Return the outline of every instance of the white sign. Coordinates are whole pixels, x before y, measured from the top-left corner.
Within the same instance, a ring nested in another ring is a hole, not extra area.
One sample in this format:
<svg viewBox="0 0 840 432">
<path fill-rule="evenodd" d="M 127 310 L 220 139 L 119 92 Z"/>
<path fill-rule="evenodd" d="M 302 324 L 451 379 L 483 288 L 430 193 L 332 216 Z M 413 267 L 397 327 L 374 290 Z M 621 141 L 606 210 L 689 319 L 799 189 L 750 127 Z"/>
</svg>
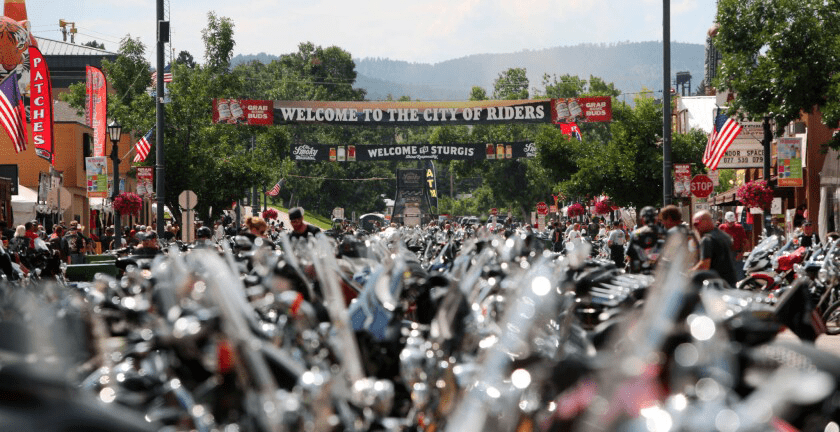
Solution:
<svg viewBox="0 0 840 432">
<path fill-rule="evenodd" d="M 754 145 L 756 144 L 761 145 L 764 136 L 763 127 L 763 122 L 738 121 L 742 127 L 742 131 L 738 135 L 733 141 L 732 145 Z"/>
<path fill-rule="evenodd" d="M 344 208 L 338 207 L 337 207 L 333 209 L 333 218 L 336 219 L 336 218 L 340 219 L 344 219 Z"/>
<path fill-rule="evenodd" d="M 702 198 L 692 197 L 692 203 L 693 209 L 692 213 L 696 213 L 703 210 L 710 211 L 711 207 L 706 198 Z"/>
<path fill-rule="evenodd" d="M 546 216 L 541 214 L 538 217 L 538 227 L 540 232 L 546 231 L 545 230 Z"/>
<path fill-rule="evenodd" d="M 764 152 L 762 144 L 753 140 L 749 142 L 739 143 L 735 140 L 726 151 L 719 164 L 717 169 L 746 168 L 760 168 L 764 166 Z"/>
<path fill-rule="evenodd" d="M 777 215 L 782 214 L 782 198 L 778 197 L 779 198 L 773 198 L 771 205 L 771 209 L 770 213 L 773 215 Z"/>
</svg>

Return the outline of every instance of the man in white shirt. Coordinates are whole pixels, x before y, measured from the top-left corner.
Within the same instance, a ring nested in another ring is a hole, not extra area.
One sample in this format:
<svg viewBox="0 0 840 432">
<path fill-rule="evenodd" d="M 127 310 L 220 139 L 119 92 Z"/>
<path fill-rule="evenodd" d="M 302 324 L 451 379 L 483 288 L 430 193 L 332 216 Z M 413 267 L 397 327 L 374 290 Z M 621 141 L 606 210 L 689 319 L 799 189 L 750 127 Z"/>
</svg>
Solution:
<svg viewBox="0 0 840 432">
<path fill-rule="evenodd" d="M 613 228 L 609 233 L 607 239 L 607 244 L 611 254 L 611 258 L 615 263 L 618 268 L 623 268 L 625 259 L 624 256 L 624 248 L 626 241 L 626 233 L 621 228 L 621 221 L 613 221 Z"/>
<path fill-rule="evenodd" d="M 580 244 L 581 242 L 580 223 L 575 223 L 572 230 L 568 233 L 568 242 L 576 246 Z"/>
</svg>

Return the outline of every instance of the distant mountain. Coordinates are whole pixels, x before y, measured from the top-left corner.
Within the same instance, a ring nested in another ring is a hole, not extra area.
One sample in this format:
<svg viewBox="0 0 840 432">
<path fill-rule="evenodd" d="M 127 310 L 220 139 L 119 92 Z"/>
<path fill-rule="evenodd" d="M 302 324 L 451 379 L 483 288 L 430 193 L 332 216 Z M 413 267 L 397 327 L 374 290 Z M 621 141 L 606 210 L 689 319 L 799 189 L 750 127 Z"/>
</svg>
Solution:
<svg viewBox="0 0 840 432">
<path fill-rule="evenodd" d="M 575 75 L 588 80 L 590 75 L 602 78 L 624 92 L 628 103 L 641 89 L 662 90 L 662 42 L 627 42 L 615 44 L 586 44 L 504 54 L 478 54 L 433 64 L 418 63 L 376 58 L 354 59 L 358 76 L 354 87 L 366 88 L 368 100 L 386 99 L 389 94 L 395 99 L 406 95 L 415 100 L 467 100 L 472 86 L 482 86 L 490 95 L 495 80 L 501 72 L 513 67 L 526 68 L 531 88 L 542 89 L 542 78 L 544 74 L 560 76 L 566 74 Z M 673 78 L 677 72 L 689 72 L 692 77 L 690 90 L 693 94 L 703 78 L 705 48 L 701 44 L 671 43 L 671 74 Z M 255 55 L 238 55 L 232 59 L 233 65 L 253 60 L 258 60 L 266 63 L 279 57 L 263 53 Z"/>
</svg>

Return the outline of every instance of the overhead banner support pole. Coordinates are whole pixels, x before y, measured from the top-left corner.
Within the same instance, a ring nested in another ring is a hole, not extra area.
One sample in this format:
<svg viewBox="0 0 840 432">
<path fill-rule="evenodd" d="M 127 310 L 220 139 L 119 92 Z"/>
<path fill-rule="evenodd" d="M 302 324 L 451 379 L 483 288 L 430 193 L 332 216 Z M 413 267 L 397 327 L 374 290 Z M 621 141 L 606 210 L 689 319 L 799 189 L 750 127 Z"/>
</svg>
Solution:
<svg viewBox="0 0 840 432">
<path fill-rule="evenodd" d="M 673 193 L 671 149 L 672 122 L 671 115 L 671 88 L 670 71 L 671 67 L 670 50 L 670 0 L 663 0 L 663 112 L 663 206 L 671 204 L 671 200 Z"/>
</svg>

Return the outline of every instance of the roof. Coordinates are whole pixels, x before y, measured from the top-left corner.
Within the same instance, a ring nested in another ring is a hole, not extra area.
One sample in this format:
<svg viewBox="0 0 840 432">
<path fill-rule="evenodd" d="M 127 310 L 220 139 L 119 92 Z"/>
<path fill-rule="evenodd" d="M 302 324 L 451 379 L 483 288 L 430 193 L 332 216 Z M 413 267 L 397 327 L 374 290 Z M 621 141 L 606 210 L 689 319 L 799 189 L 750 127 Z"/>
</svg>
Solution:
<svg viewBox="0 0 840 432">
<path fill-rule="evenodd" d="M 118 54 L 114 52 L 86 46 L 78 44 L 74 44 L 45 38 L 36 36 L 35 38 L 41 51 L 44 56 L 87 56 L 104 57 L 117 56 Z"/>
<path fill-rule="evenodd" d="M 54 121 L 59 122 L 76 122 L 81 124 L 85 124 L 85 119 L 83 115 L 79 115 L 76 109 L 71 107 L 67 102 L 55 99 L 54 98 L 53 103 L 54 112 L 53 113 Z"/>
<path fill-rule="evenodd" d="M 689 97 L 682 97 L 678 98 L 677 112 L 688 111 L 688 129 L 698 129 L 708 134 L 712 132 L 714 111 L 716 104 L 716 96 L 693 96 Z"/>
</svg>

